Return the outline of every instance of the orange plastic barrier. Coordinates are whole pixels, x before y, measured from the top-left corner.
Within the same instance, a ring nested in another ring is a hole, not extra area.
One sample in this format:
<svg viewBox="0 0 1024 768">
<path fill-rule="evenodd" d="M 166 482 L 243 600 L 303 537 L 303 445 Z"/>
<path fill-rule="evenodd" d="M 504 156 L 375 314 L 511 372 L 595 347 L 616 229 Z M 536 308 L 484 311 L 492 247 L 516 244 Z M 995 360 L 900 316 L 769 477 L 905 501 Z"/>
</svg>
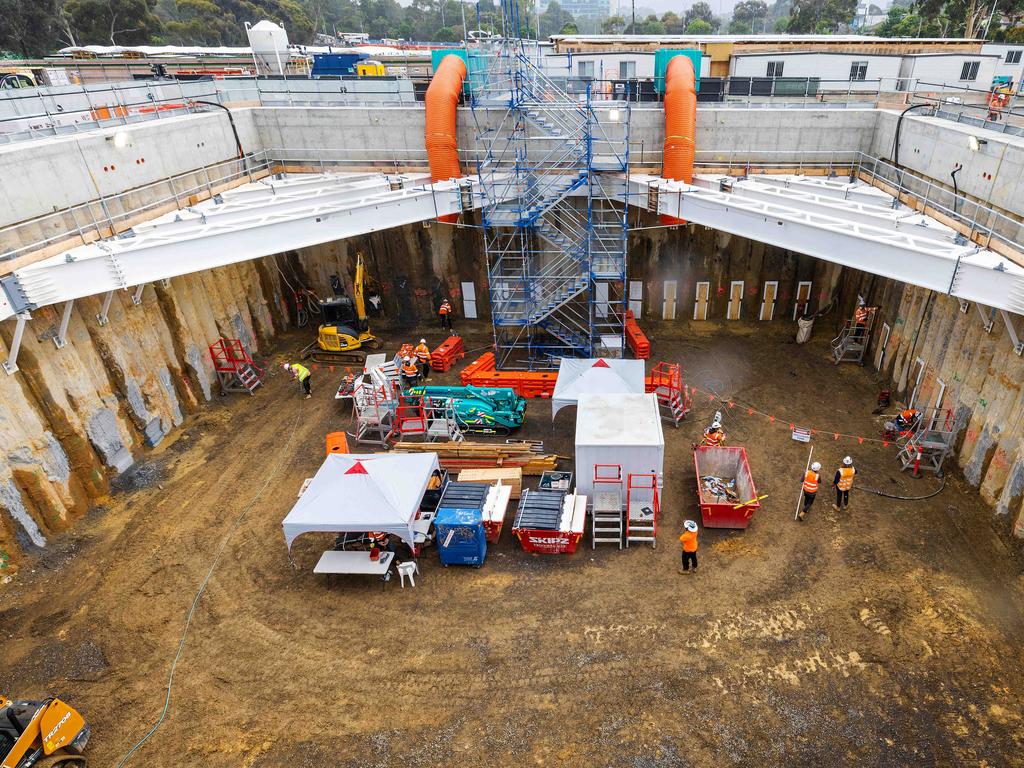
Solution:
<svg viewBox="0 0 1024 768">
<path fill-rule="evenodd" d="M 488 352 L 465 367 L 460 374 L 460 379 L 463 386 L 469 385 L 476 374 L 483 371 L 495 371 L 496 367 L 496 362 L 494 353 Z"/>
<path fill-rule="evenodd" d="M 462 177 L 457 146 L 457 105 L 467 72 L 465 62 L 458 55 L 450 54 L 443 58 L 434 74 L 425 96 L 425 142 L 432 180 L 436 182 Z M 455 223 L 458 219 L 458 213 L 438 217 L 441 222 Z"/>
<path fill-rule="evenodd" d="M 691 59 L 684 55 L 678 55 L 669 60 L 666 71 L 665 94 L 665 133 L 662 176 L 668 179 L 692 183 L 695 150 L 696 106 L 695 75 Z M 661 224 L 682 224 L 684 220 L 662 214 Z"/>
<path fill-rule="evenodd" d="M 650 342 L 639 326 L 631 310 L 627 310 L 625 322 L 625 332 L 627 344 L 636 359 L 648 359 L 650 356 Z"/>
<path fill-rule="evenodd" d="M 557 378 L 557 371 L 496 371 L 496 361 L 493 353 L 488 352 L 467 366 L 459 375 L 463 386 L 499 387 L 510 388 L 524 398 L 548 398 L 552 396 Z"/>
<path fill-rule="evenodd" d="M 431 369 L 444 372 L 450 369 L 457 360 L 465 357 L 465 353 L 462 338 L 457 336 L 452 336 L 447 339 L 439 346 L 432 351 L 430 360 Z"/>
<path fill-rule="evenodd" d="M 326 454 L 337 453 L 348 453 L 347 437 L 345 432 L 335 432 L 326 434 Z"/>
</svg>

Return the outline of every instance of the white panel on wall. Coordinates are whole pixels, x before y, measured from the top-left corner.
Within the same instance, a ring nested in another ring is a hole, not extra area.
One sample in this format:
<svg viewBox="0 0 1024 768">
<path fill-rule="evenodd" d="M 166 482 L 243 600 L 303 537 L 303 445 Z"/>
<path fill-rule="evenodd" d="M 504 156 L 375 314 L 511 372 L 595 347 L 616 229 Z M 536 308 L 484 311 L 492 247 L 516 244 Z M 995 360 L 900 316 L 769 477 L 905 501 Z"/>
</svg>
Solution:
<svg viewBox="0 0 1024 768">
<path fill-rule="evenodd" d="M 463 317 L 467 319 L 475 319 L 478 317 L 477 312 L 477 307 L 475 287 L 474 282 L 462 282 L 461 286 L 463 305 Z"/>
<path fill-rule="evenodd" d="M 634 317 L 638 319 L 642 316 L 642 302 L 643 282 L 638 280 L 629 281 L 629 308 L 633 313 Z"/>
</svg>

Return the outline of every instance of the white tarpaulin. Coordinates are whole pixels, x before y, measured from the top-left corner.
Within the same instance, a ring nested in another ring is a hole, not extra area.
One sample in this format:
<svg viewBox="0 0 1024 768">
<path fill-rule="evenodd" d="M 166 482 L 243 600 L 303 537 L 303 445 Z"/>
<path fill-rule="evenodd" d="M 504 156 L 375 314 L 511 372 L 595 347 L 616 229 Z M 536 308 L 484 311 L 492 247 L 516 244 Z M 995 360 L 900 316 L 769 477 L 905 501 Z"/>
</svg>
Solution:
<svg viewBox="0 0 1024 768">
<path fill-rule="evenodd" d="M 282 524 L 288 549 L 299 535 L 311 532 L 329 532 L 334 533 L 374 531 L 397 535 L 412 546 L 414 542 L 413 522 L 433 471 L 439 469 L 437 453 L 403 454 L 366 455 L 329 454 Z"/>
<path fill-rule="evenodd" d="M 577 404 L 580 396 L 586 394 L 643 394 L 645 390 L 644 376 L 645 366 L 644 361 L 628 359 L 583 359 L 561 358 L 558 376 L 552 398 L 552 419 L 562 407 Z"/>
</svg>

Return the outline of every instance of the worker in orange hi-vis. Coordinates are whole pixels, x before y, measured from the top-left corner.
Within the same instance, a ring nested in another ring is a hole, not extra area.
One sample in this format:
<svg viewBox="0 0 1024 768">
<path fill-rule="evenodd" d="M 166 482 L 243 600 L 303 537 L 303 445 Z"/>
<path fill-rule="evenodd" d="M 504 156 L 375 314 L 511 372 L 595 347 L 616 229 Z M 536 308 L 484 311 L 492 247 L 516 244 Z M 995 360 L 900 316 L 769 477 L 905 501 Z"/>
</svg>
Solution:
<svg viewBox="0 0 1024 768">
<path fill-rule="evenodd" d="M 853 485 L 854 478 L 856 471 L 853 465 L 852 457 L 846 456 L 843 460 L 842 465 L 836 472 L 833 483 L 833 485 L 836 489 L 836 502 L 833 506 L 834 511 L 838 511 L 849 508 L 849 495 Z"/>
<path fill-rule="evenodd" d="M 414 387 L 419 381 L 419 369 L 412 357 L 407 356 L 403 359 L 400 370 L 403 382 L 406 387 Z"/>
<path fill-rule="evenodd" d="M 716 419 L 709 427 L 705 429 L 703 435 L 701 443 L 702 446 L 717 446 L 724 445 L 726 437 L 720 421 Z"/>
<path fill-rule="evenodd" d="M 821 464 L 815 461 L 806 472 L 803 478 L 803 506 L 797 517 L 800 521 L 804 520 L 815 499 L 820 483 L 820 476 Z"/>
<path fill-rule="evenodd" d="M 697 557 L 698 543 L 698 527 L 696 522 L 692 520 L 686 520 L 684 524 L 684 532 L 679 538 L 682 548 L 682 558 L 681 567 L 679 573 L 690 573 L 692 563 L 692 572 L 696 572 L 698 565 Z"/>
<path fill-rule="evenodd" d="M 430 372 L 430 350 L 424 339 L 421 338 L 418 345 L 415 347 L 414 352 L 420 367 L 420 374 L 425 382 Z"/>
<path fill-rule="evenodd" d="M 438 311 L 441 321 L 441 325 L 442 329 L 454 334 L 452 322 L 452 314 L 453 310 L 451 305 L 447 298 L 444 298 L 441 303 Z"/>
</svg>

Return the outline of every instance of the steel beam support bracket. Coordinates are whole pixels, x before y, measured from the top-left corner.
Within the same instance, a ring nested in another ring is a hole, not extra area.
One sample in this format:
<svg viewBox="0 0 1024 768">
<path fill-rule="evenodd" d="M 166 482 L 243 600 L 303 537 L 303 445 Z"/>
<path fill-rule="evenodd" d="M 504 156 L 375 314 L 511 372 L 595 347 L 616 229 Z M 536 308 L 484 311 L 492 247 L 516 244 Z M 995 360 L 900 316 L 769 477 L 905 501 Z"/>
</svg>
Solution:
<svg viewBox="0 0 1024 768">
<path fill-rule="evenodd" d="M 67 332 L 74 305 L 74 299 L 65 302 L 59 327 L 57 334 L 53 338 L 54 345 L 57 349 L 61 349 L 65 347 L 67 342 Z"/>
<path fill-rule="evenodd" d="M 31 315 L 27 312 L 16 314 L 16 327 L 10 347 L 8 360 L 2 364 L 4 371 L 9 375 L 16 373 L 19 369 L 17 365 L 17 360 L 25 328 L 27 321 L 31 319 Z"/>
<path fill-rule="evenodd" d="M 141 284 L 136 287 L 136 289 L 131 298 L 133 305 L 137 306 L 141 304 L 142 300 L 143 293 L 145 288 L 145 284 Z"/>
<path fill-rule="evenodd" d="M 978 313 L 981 318 L 985 332 L 990 334 L 993 329 L 994 325 L 993 313 L 991 309 L 988 315 L 985 314 L 981 304 L 975 303 Z"/>
<path fill-rule="evenodd" d="M 109 321 L 109 311 L 114 293 L 114 291 L 110 290 L 105 294 L 100 312 L 95 316 L 98 324 L 100 327 L 107 325 Z"/>
<path fill-rule="evenodd" d="M 1024 355 L 1024 341 L 1021 340 L 1021 334 L 1018 333 L 1015 323 L 1010 313 L 1005 310 L 1000 310 L 1016 354 L 1020 356 Z"/>
</svg>

